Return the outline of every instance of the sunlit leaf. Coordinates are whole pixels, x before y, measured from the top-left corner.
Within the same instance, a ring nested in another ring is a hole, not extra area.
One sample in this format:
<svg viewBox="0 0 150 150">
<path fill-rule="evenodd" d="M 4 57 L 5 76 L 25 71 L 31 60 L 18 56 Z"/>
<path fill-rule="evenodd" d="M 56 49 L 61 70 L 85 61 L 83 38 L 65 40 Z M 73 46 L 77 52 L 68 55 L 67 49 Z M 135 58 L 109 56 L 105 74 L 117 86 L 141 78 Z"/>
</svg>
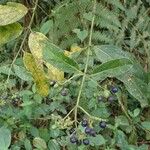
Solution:
<svg viewBox="0 0 150 150">
<path fill-rule="evenodd" d="M 28 10 L 27 9 L 24 5 L 20 4 L 21 3 L 8 2 L 7 5 L 0 5 L 0 26 L 4 26 L 5 25 L 11 24 L 21 19 L 26 14 Z"/>
</svg>

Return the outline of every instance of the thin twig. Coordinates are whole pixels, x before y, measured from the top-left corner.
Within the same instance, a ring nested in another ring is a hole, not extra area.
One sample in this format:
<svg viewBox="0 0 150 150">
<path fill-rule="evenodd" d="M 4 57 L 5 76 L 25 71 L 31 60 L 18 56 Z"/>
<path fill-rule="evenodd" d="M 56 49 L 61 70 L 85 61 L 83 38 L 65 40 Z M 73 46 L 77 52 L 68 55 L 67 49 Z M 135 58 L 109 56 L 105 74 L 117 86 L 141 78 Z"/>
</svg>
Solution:
<svg viewBox="0 0 150 150">
<path fill-rule="evenodd" d="M 89 40 L 88 46 L 89 46 L 87 50 L 87 54 L 86 63 L 83 76 L 81 83 L 81 84 L 78 95 L 76 104 L 75 109 L 75 114 L 74 118 L 76 127 L 77 127 L 77 113 L 80 100 L 83 87 L 85 80 L 88 67 L 89 58 L 90 54 L 90 52 L 92 41 L 92 36 L 94 24 L 95 17 L 96 5 L 96 0 L 94 0 L 93 11 L 93 18 L 92 19 L 90 31 Z"/>
</svg>

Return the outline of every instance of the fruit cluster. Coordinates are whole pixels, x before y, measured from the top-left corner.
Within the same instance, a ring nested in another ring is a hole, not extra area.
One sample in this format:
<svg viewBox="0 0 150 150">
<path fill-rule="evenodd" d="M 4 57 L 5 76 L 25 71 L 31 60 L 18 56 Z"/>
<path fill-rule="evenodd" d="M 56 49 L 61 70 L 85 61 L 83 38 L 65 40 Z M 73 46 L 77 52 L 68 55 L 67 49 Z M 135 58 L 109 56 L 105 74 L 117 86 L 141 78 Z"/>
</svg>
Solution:
<svg viewBox="0 0 150 150">
<path fill-rule="evenodd" d="M 70 136 L 71 134 L 70 138 L 70 142 L 74 144 L 81 145 L 83 143 L 85 145 L 90 145 L 90 139 L 89 141 L 88 136 L 96 137 L 97 134 L 95 130 L 89 126 L 89 123 L 87 119 L 83 119 L 81 123 L 81 126 L 84 127 L 84 134 L 85 134 L 84 138 L 81 139 L 77 137 L 76 131 L 75 128 L 72 128 L 70 131 Z M 106 128 L 107 125 L 105 121 L 100 121 L 99 123 L 99 127 L 103 129 Z"/>
<path fill-rule="evenodd" d="M 111 95 L 114 94 L 116 94 L 118 92 L 118 88 L 115 86 L 111 86 L 109 89 L 110 91 L 112 94 L 107 97 L 106 99 L 106 97 L 102 95 L 98 96 L 98 102 L 105 102 L 106 100 L 107 99 L 109 103 L 111 103 L 115 101 L 116 100 L 116 96 L 115 95 Z"/>
</svg>

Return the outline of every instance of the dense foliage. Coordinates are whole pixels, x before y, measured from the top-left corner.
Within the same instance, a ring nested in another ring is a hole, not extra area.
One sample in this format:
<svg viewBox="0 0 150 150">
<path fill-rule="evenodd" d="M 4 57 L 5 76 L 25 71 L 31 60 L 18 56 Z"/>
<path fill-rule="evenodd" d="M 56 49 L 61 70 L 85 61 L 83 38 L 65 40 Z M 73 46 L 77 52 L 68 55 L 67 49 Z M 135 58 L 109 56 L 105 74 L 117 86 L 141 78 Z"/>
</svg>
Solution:
<svg viewBox="0 0 150 150">
<path fill-rule="evenodd" d="M 150 4 L 149 0 L 45 0 L 41 1 L 35 0 L 1 0 L 0 3 L 0 103 L 0 150 L 95 150 L 148 150 L 150 147 L 150 49 Z"/>
</svg>

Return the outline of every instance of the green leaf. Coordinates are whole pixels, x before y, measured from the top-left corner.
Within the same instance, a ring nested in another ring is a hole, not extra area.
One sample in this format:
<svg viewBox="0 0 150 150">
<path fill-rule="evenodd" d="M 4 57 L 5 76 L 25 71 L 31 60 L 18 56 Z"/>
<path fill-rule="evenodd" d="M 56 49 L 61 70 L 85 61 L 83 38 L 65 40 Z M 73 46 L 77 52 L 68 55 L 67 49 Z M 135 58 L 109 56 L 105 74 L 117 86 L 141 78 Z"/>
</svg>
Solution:
<svg viewBox="0 0 150 150">
<path fill-rule="evenodd" d="M 149 150 L 149 146 L 145 144 L 144 144 L 140 146 L 139 145 L 139 150 Z"/>
<path fill-rule="evenodd" d="M 9 25 L 4 26 L 0 26 L 0 37 L 1 41 L 0 39 L 0 45 L 4 44 L 10 41 L 16 39 L 20 34 L 21 36 L 22 30 L 22 26 L 18 23 L 14 23 Z"/>
<path fill-rule="evenodd" d="M 82 43 L 88 35 L 88 31 L 86 30 L 81 31 L 80 29 L 74 29 L 73 32 L 77 34 L 78 37 L 81 41 Z"/>
<path fill-rule="evenodd" d="M 115 138 L 117 146 L 118 146 L 122 149 L 125 149 L 128 145 L 125 135 L 121 130 L 117 130 L 115 134 Z"/>
<path fill-rule="evenodd" d="M 41 150 L 43 150 L 47 149 L 47 146 L 45 141 L 41 138 L 39 137 L 37 137 L 33 139 L 33 145 L 37 148 Z"/>
<path fill-rule="evenodd" d="M 123 82 L 126 88 L 130 94 L 134 97 L 140 102 L 142 107 L 148 106 L 148 103 L 146 95 L 147 89 L 146 90 L 147 86 L 142 80 L 141 80 L 134 76 L 129 74 L 124 74 L 126 75 L 121 75 L 117 77 L 119 80 Z"/>
<path fill-rule="evenodd" d="M 128 19 L 135 19 L 137 16 L 138 10 L 138 6 L 136 5 L 132 7 L 131 8 L 126 10 L 126 14 Z"/>
<path fill-rule="evenodd" d="M 100 107 L 92 111 L 89 111 L 89 114 L 90 112 L 92 116 L 100 118 L 107 119 L 110 115 L 107 109 L 108 108 L 101 106 L 103 107 Z"/>
<path fill-rule="evenodd" d="M 132 130 L 130 134 L 129 139 L 128 138 L 129 143 L 135 145 L 137 142 L 137 132 L 134 130 Z"/>
<path fill-rule="evenodd" d="M 3 127 L 1 128 L 0 129 L 0 150 L 8 150 L 9 145 L 10 147 L 11 139 L 11 134 L 10 130 L 7 129 Z"/>
<path fill-rule="evenodd" d="M 133 58 L 130 53 L 123 51 L 119 48 L 113 45 L 103 45 L 99 46 L 94 46 L 93 49 L 97 57 L 97 59 L 99 59 L 102 63 L 112 60 L 122 58 L 124 58 L 132 60 Z"/>
<path fill-rule="evenodd" d="M 45 35 L 49 32 L 52 27 L 53 29 L 53 21 L 51 20 L 50 20 L 46 21 L 46 22 L 42 24 L 40 31 L 42 33 Z"/>
<path fill-rule="evenodd" d="M 128 59 L 132 62 L 134 66 L 130 71 L 130 72 L 134 74 L 138 77 L 144 79 L 145 79 L 145 75 L 144 71 L 142 67 L 136 60 L 133 55 L 128 52 L 124 51 L 120 48 L 116 47 L 118 46 L 110 45 L 102 45 L 100 46 L 94 46 L 93 49 L 96 55 L 98 60 L 99 60 L 103 63 L 111 60 L 124 58 Z"/>
<path fill-rule="evenodd" d="M 118 0 L 107 0 L 107 2 L 111 4 L 124 11 L 125 11 L 125 9 L 121 2 Z"/>
<path fill-rule="evenodd" d="M 87 12 L 89 13 L 84 13 L 83 16 L 83 18 L 89 20 L 87 21 L 92 21 L 93 16 L 92 12 Z"/>
<path fill-rule="evenodd" d="M 0 66 L 0 74 L 3 74 L 10 75 L 8 74 L 13 75 L 15 74 L 10 70 L 10 66 L 8 65 L 3 65 L 5 66 Z"/>
<path fill-rule="evenodd" d="M 137 117 L 140 113 L 140 109 L 138 108 L 137 107 L 134 111 L 134 117 Z"/>
<path fill-rule="evenodd" d="M 33 55 L 37 55 L 37 58 L 41 59 L 41 51 L 43 54 L 43 60 L 47 63 L 49 63 L 55 67 L 65 72 L 73 72 L 71 73 L 78 71 L 79 67 L 77 63 L 75 61 L 68 57 L 64 55 L 63 50 L 58 47 L 49 41 L 46 36 L 45 37 L 42 33 L 34 32 L 35 33 L 31 33 L 29 37 L 29 46 L 31 50 L 35 48 L 38 43 L 38 47 L 37 52 L 33 52 L 36 53 Z"/>
<path fill-rule="evenodd" d="M 25 81 L 32 81 L 33 79 L 30 73 L 28 72 L 27 71 L 25 68 L 20 66 L 15 65 L 13 66 L 14 68 L 15 74 L 21 79 Z"/>
<path fill-rule="evenodd" d="M 115 118 L 115 125 L 116 127 L 121 126 L 129 126 L 129 124 L 128 119 L 124 116 L 122 115 Z"/>
<path fill-rule="evenodd" d="M 107 77 L 115 77 L 125 73 L 131 69 L 132 68 L 132 64 L 130 60 L 129 59 L 121 58 L 123 59 L 118 59 L 109 61 L 100 65 L 95 69 L 94 70 L 91 76 L 93 78 L 96 80 L 102 80 L 106 78 Z"/>
<path fill-rule="evenodd" d="M 56 141 L 57 140 L 50 140 L 48 144 L 48 146 L 49 150 L 60 150 L 60 146 L 59 145 Z"/>
<path fill-rule="evenodd" d="M 27 9 L 24 5 L 17 3 L 12 2 L 8 2 L 7 5 L 0 5 L 0 26 L 2 26 L 6 25 L 11 24 L 21 19 L 26 14 L 28 10 Z"/>
<path fill-rule="evenodd" d="M 90 143 L 90 145 L 92 145 L 95 146 L 93 145 L 97 146 L 104 145 L 106 141 L 103 137 L 102 135 L 98 135 L 95 137 L 89 137 Z"/>
<path fill-rule="evenodd" d="M 32 150 L 32 146 L 30 141 L 27 139 L 25 139 L 24 144 L 26 150 Z"/>
<path fill-rule="evenodd" d="M 145 129 L 150 131 L 150 121 L 145 121 L 141 123 L 142 125 Z"/>
</svg>

